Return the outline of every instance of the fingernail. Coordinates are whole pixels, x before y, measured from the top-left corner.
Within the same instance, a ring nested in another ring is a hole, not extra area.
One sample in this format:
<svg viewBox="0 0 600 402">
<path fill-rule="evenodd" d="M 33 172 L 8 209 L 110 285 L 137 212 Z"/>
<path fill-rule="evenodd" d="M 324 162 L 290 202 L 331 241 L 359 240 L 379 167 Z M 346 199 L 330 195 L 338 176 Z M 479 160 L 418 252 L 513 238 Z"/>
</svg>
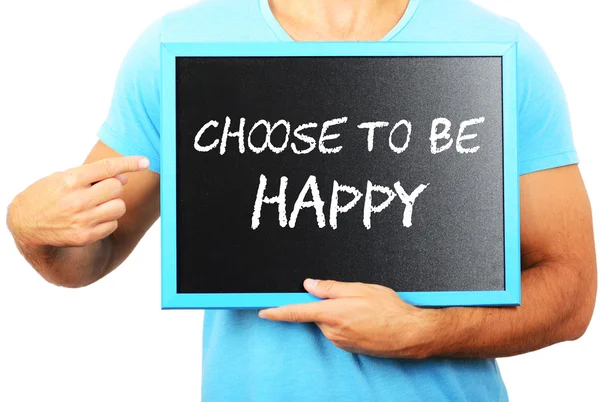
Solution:
<svg viewBox="0 0 600 402">
<path fill-rule="evenodd" d="M 314 279 L 308 278 L 305 282 L 305 286 L 307 289 L 308 290 L 313 290 L 316 288 L 319 281 Z"/>
<path fill-rule="evenodd" d="M 122 174 L 118 174 L 120 175 L 115 176 L 123 185 L 127 184 L 128 180 L 127 176 L 126 176 Z"/>
<path fill-rule="evenodd" d="M 265 318 L 265 315 L 264 310 L 260 310 L 258 314 L 259 317 L 261 318 Z"/>
<path fill-rule="evenodd" d="M 147 158 L 143 158 L 139 160 L 139 168 L 141 169 L 145 169 L 149 167 L 150 163 L 148 159 Z"/>
</svg>

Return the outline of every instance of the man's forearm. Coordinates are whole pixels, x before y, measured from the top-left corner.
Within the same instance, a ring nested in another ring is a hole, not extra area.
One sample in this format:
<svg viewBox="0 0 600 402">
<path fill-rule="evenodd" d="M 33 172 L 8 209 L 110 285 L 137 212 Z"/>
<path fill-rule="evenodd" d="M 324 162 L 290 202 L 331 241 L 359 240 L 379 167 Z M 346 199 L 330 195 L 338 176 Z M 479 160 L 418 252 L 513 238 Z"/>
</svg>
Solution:
<svg viewBox="0 0 600 402">
<path fill-rule="evenodd" d="M 105 275 L 108 268 L 114 246 L 113 237 L 108 237 L 82 247 L 59 247 L 44 245 L 32 245 L 16 239 L 15 243 L 23 256 L 42 277 L 53 284 L 66 287 L 80 287 L 88 285 L 96 281 Z"/>
<path fill-rule="evenodd" d="M 522 305 L 517 307 L 481 308 L 472 308 L 458 307 L 439 310 L 439 330 L 429 355 L 434 356 L 488 358 L 511 356 L 539 349 L 563 341 L 577 339 L 585 332 L 593 311 L 596 288 L 595 267 L 592 279 L 583 281 L 578 276 L 581 271 L 576 270 L 558 263 L 548 262 L 522 272 Z M 584 272 L 592 272 L 588 268 Z"/>
</svg>

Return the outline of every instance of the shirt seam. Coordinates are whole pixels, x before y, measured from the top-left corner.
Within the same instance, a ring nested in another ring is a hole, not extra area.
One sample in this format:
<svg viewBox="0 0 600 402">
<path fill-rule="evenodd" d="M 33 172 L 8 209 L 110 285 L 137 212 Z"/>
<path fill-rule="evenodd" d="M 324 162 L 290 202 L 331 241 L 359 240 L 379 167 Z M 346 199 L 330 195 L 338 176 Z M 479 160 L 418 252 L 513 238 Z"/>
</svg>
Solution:
<svg viewBox="0 0 600 402">
<path fill-rule="evenodd" d="M 263 20 L 271 31 L 279 41 L 290 42 L 288 41 L 296 42 L 283 28 L 276 19 L 273 14 L 268 4 L 268 0 L 256 0 L 258 4 Z M 400 19 L 392 30 L 381 39 L 376 42 L 390 42 L 405 30 L 417 12 L 418 7 L 420 6 L 421 0 L 409 0 L 406 9 Z M 400 25 L 399 29 L 390 36 L 387 36 L 391 33 L 399 26 Z M 269 7 L 268 11 L 264 8 Z"/>
<path fill-rule="evenodd" d="M 576 154 L 576 150 L 574 149 L 570 149 L 572 150 L 565 150 L 557 152 L 546 154 L 539 156 L 533 158 L 525 159 L 519 162 L 520 163 L 522 164 L 535 161 L 546 158 L 559 155 L 569 154 L 571 153 Z"/>
<path fill-rule="evenodd" d="M 114 138 L 126 143 L 125 147 L 128 147 L 138 152 L 142 155 L 146 156 L 157 161 L 156 154 L 155 152 L 152 152 L 152 155 L 145 155 L 148 151 L 142 149 L 132 142 L 128 141 L 125 137 L 121 135 L 106 122 L 102 124 L 107 130 L 109 134 L 111 134 Z"/>
</svg>

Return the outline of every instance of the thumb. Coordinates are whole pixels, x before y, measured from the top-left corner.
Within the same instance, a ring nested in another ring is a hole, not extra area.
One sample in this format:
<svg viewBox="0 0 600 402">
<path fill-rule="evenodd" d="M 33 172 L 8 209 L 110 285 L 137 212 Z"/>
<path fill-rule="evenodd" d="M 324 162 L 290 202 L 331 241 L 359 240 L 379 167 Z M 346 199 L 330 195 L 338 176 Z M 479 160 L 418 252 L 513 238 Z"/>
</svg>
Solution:
<svg viewBox="0 0 600 402">
<path fill-rule="evenodd" d="M 309 278 L 304 281 L 304 288 L 311 294 L 320 298 L 331 298 L 352 297 L 364 295 L 367 290 L 367 285 L 359 282 L 342 282 L 331 280 L 318 280 Z"/>
</svg>

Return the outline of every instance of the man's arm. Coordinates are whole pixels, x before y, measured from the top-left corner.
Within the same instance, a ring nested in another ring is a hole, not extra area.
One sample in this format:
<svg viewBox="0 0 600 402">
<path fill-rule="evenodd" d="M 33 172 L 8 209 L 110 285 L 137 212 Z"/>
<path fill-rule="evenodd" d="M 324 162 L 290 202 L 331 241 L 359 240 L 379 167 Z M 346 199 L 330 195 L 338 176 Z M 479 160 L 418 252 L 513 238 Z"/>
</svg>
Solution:
<svg viewBox="0 0 600 402">
<path fill-rule="evenodd" d="M 591 319 L 595 302 L 597 283 L 596 265 L 590 205 L 577 165 L 573 165 L 522 175 L 521 182 L 522 305 L 518 307 L 458 307 L 437 309 L 417 308 L 402 301 L 393 290 L 382 286 L 369 284 L 305 280 L 305 287 L 311 294 L 326 300 L 262 310 L 259 317 L 275 320 L 298 322 L 315 322 L 327 338 L 340 348 L 351 352 L 391 358 L 425 358 L 435 356 L 466 357 L 503 357 L 532 351 L 558 342 L 577 339 L 584 333 Z"/>
<path fill-rule="evenodd" d="M 503 357 L 532 351 L 566 340 L 574 340 L 582 336 L 590 322 L 595 303 L 597 287 L 597 273 L 590 203 L 577 165 L 541 171 L 521 176 L 521 238 L 522 270 L 522 306 L 511 308 L 447 308 L 440 317 L 440 331 L 443 335 L 431 353 L 437 355 L 475 357 Z"/>
<path fill-rule="evenodd" d="M 108 176 L 104 179 L 87 185 L 83 180 L 90 175 L 89 167 L 94 163 L 122 156 L 99 140 L 89 154 L 83 166 L 54 174 L 38 181 L 15 197 L 8 210 L 7 223 L 17 246 L 26 259 L 46 280 L 59 286 L 72 287 L 86 286 L 100 279 L 120 265 L 159 216 L 159 174 L 145 169 L 128 168 L 126 173 L 114 175 L 110 172 L 115 166 L 99 162 L 96 174 Z"/>
</svg>

